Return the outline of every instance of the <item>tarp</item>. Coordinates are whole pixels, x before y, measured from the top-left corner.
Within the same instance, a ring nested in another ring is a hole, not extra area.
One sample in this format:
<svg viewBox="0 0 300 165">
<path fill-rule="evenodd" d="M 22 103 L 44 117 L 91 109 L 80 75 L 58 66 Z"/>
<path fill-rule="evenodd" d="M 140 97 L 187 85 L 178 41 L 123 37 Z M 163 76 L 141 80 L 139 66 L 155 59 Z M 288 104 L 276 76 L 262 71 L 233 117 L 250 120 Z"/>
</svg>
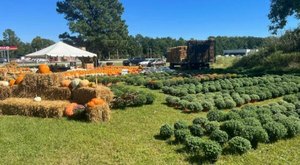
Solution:
<svg viewBox="0 0 300 165">
<path fill-rule="evenodd" d="M 86 51 L 80 49 L 69 45 L 62 42 L 59 42 L 55 44 L 38 51 L 24 56 L 29 57 L 36 57 L 34 58 L 42 57 L 40 58 L 49 56 L 52 57 L 96 57 L 97 55 L 93 53 Z"/>
</svg>

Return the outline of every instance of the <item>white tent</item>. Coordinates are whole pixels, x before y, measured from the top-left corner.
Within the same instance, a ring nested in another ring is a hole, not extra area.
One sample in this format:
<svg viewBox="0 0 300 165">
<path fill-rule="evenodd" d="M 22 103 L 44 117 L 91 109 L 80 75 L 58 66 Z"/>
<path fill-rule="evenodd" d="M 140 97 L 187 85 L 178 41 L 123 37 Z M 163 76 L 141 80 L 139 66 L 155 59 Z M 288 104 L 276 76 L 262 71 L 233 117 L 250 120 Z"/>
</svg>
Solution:
<svg viewBox="0 0 300 165">
<path fill-rule="evenodd" d="M 69 45 L 62 42 L 59 42 L 55 44 L 43 49 L 33 53 L 26 55 L 26 57 L 31 57 L 36 58 L 41 57 L 39 58 L 46 57 L 96 57 L 97 55 L 93 53 L 88 52 L 75 47 Z"/>
</svg>

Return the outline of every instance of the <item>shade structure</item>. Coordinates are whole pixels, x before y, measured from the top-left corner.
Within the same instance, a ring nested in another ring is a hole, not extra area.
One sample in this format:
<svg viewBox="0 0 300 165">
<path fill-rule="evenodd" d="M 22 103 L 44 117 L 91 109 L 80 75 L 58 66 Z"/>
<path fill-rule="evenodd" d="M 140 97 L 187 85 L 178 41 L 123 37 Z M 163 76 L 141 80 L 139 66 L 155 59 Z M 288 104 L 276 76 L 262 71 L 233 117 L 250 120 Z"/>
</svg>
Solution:
<svg viewBox="0 0 300 165">
<path fill-rule="evenodd" d="M 24 56 L 29 57 L 38 58 L 47 57 L 96 57 L 97 55 L 93 53 L 86 51 L 80 49 L 69 45 L 63 42 L 59 42 L 55 44 L 38 51 Z"/>
</svg>

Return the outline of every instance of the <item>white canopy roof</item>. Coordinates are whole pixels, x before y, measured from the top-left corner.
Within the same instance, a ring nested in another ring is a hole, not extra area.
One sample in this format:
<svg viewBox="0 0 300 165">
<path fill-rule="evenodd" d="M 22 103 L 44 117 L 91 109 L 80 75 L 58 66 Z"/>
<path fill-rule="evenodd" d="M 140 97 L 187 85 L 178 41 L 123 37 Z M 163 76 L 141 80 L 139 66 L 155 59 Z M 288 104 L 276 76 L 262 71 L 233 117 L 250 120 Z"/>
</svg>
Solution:
<svg viewBox="0 0 300 165">
<path fill-rule="evenodd" d="M 91 53 L 69 45 L 62 42 L 59 42 L 55 44 L 43 49 L 33 53 L 26 55 L 26 57 L 44 57 L 48 56 L 55 57 L 96 57 L 97 55 L 93 53 Z"/>
</svg>

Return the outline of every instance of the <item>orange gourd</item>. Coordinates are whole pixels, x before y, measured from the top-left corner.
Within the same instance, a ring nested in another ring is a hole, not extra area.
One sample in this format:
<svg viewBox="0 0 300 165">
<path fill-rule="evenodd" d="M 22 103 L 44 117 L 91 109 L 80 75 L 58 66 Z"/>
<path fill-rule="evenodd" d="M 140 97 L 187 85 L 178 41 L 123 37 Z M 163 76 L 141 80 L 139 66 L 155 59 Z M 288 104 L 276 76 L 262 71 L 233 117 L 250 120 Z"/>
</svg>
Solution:
<svg viewBox="0 0 300 165">
<path fill-rule="evenodd" d="M 9 81 L 9 86 L 11 86 L 11 87 L 15 84 L 16 80 L 12 79 Z"/>
<path fill-rule="evenodd" d="M 95 98 L 90 101 L 94 102 L 95 105 L 101 105 L 105 104 L 105 101 L 103 99 L 97 98 Z"/>
<path fill-rule="evenodd" d="M 77 107 L 77 104 L 75 103 L 71 103 L 73 104 L 68 104 L 70 105 L 66 106 L 65 110 L 65 114 L 66 116 L 71 117 L 74 113 L 74 111 L 73 111 L 76 105 Z"/>
<path fill-rule="evenodd" d="M 19 75 L 17 79 L 15 80 L 15 84 L 19 84 L 23 81 L 24 77 L 24 75 Z"/>
<path fill-rule="evenodd" d="M 62 82 L 60 83 L 62 87 L 69 87 L 71 83 L 71 80 L 62 80 L 64 81 L 60 81 Z"/>
<path fill-rule="evenodd" d="M 44 74 L 50 73 L 50 69 L 48 65 L 44 64 L 40 64 L 39 67 L 39 73 Z"/>
<path fill-rule="evenodd" d="M 95 107 L 95 105 L 93 101 L 91 101 L 87 103 L 87 105 L 90 109 L 91 108 Z"/>
</svg>

